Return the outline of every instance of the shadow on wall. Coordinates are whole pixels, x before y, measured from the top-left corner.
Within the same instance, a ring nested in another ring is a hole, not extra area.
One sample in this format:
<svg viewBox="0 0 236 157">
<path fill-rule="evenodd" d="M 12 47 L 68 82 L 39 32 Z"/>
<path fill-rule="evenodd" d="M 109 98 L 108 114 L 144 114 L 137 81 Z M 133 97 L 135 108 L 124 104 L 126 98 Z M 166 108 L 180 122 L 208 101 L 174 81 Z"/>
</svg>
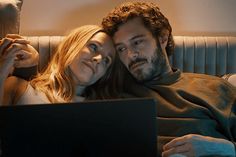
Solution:
<svg viewBox="0 0 236 157">
<path fill-rule="evenodd" d="M 68 12 L 62 16 L 60 21 L 58 21 L 58 25 L 62 28 L 65 28 L 64 32 L 68 31 L 79 26 L 90 24 L 93 24 L 100 25 L 103 17 L 114 7 L 119 4 L 119 1 L 116 1 L 112 3 L 108 0 L 103 0 L 101 1 L 92 3 L 81 6 L 77 6 L 77 8 L 72 9 Z M 66 21 L 70 22 L 69 24 L 64 22 Z"/>
<path fill-rule="evenodd" d="M 108 0 L 88 0 L 84 1 L 68 0 L 67 1 L 61 0 L 51 0 L 46 2 L 35 0 L 31 0 L 29 1 L 25 1 L 23 7 L 21 17 L 21 26 L 20 33 L 23 35 L 63 35 L 70 30 L 79 26 L 87 24 L 100 24 L 103 18 L 111 9 L 120 4 L 128 0 L 118 0 L 114 1 Z M 236 5 L 236 0 L 228 0 L 226 4 L 223 0 L 201 0 L 197 1 L 181 0 L 145 0 L 148 1 L 157 3 L 160 8 L 162 13 L 168 18 L 173 29 L 173 35 L 204 35 L 208 36 L 225 35 L 236 35 L 236 29 L 235 27 L 236 23 L 235 18 L 236 14 L 234 6 Z M 140 0 L 132 0 L 136 2 Z"/>
<path fill-rule="evenodd" d="M 77 1 L 69 0 L 65 2 L 64 0 L 52 0 L 46 4 L 41 3 L 35 0 L 30 1 L 26 1 L 23 7 L 23 11 L 21 23 L 22 23 L 20 33 L 23 35 L 63 35 L 72 29 L 82 25 L 91 24 L 100 24 L 103 17 L 107 15 L 108 12 L 116 6 L 128 0 L 118 0 L 114 1 L 106 0 L 86 0 L 86 2 Z M 148 0 L 151 2 L 155 2 L 155 0 Z M 33 22 L 36 18 L 37 23 Z M 57 2 L 59 6 L 55 6 Z M 39 7 L 34 8 L 37 5 Z M 41 9 L 43 6 L 44 10 Z M 34 7 L 29 6 L 34 5 Z M 53 7 L 58 7 L 54 9 Z M 137 1 L 139 0 L 132 0 Z"/>
<path fill-rule="evenodd" d="M 61 19 L 58 24 L 63 28 L 65 28 L 64 32 L 66 31 L 70 31 L 70 30 L 79 26 L 89 24 L 93 24 L 100 25 L 102 21 L 103 17 L 104 17 L 115 7 L 125 2 L 127 2 L 127 0 L 118 0 L 114 1 L 108 0 L 98 0 L 97 2 L 91 3 L 87 5 L 79 6 L 75 9 L 71 10 L 65 14 L 61 18 Z M 149 0 L 149 2 L 153 2 L 158 4 L 158 6 L 160 2 L 156 2 L 156 0 Z M 64 21 L 68 21 L 70 22 L 69 24 L 64 22 Z M 139 0 L 128 0 L 131 1 L 141 1 Z"/>
<path fill-rule="evenodd" d="M 200 36 L 204 35 L 205 36 L 236 36 L 236 30 L 235 28 L 236 22 L 235 18 L 236 14 L 235 10 L 236 0 L 228 0 L 227 2 L 220 0 L 201 0 L 197 1 L 181 0 L 164 0 L 160 3 L 160 7 L 163 12 L 168 18 L 172 26 L 174 35 L 179 35 Z"/>
</svg>

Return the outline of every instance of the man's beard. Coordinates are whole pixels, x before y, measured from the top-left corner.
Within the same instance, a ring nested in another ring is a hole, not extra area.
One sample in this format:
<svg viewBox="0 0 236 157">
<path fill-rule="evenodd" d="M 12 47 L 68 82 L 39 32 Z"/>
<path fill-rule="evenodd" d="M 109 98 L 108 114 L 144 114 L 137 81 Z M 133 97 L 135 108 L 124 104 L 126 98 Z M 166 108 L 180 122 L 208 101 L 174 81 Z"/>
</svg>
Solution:
<svg viewBox="0 0 236 157">
<path fill-rule="evenodd" d="M 154 55 L 151 60 L 151 67 L 146 71 L 145 72 L 143 68 L 137 69 L 136 68 L 135 72 L 130 71 L 134 78 L 139 82 L 144 82 L 149 81 L 157 77 L 162 74 L 163 68 L 163 66 L 165 62 L 165 57 L 161 49 L 160 48 L 156 48 L 154 54 Z M 148 59 L 137 59 L 133 64 L 134 64 L 140 60 L 143 61 Z M 132 65 L 132 63 L 130 64 Z"/>
</svg>

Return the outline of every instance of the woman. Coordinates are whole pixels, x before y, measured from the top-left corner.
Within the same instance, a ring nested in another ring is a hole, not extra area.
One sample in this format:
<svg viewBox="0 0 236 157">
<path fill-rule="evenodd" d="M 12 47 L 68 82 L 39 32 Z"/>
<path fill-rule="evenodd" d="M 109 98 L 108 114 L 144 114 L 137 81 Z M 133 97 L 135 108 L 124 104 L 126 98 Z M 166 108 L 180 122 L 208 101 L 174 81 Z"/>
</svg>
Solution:
<svg viewBox="0 0 236 157">
<path fill-rule="evenodd" d="M 16 77 L 7 77 L 11 68 L 16 64 L 18 57 L 23 55 L 21 51 L 14 50 L 14 48 L 4 50 L 8 52 L 0 52 L 0 54 L 8 54 L 5 60 L 5 66 L 1 63 L 1 67 L 9 67 L 7 68 L 0 68 L 4 75 L 0 81 L 1 91 L 0 93 L 1 105 L 33 104 L 51 103 L 72 102 L 77 102 L 82 101 L 91 94 L 92 96 L 98 87 L 99 86 L 104 85 L 108 78 L 111 71 L 111 66 L 115 56 L 115 52 L 112 40 L 99 26 L 91 25 L 87 25 L 78 28 L 72 31 L 63 41 L 58 47 L 52 59 L 46 69 L 34 79 L 29 82 Z M 99 93 L 106 93 L 105 87 L 100 89 Z M 32 51 L 32 47 L 28 45 Z"/>
</svg>

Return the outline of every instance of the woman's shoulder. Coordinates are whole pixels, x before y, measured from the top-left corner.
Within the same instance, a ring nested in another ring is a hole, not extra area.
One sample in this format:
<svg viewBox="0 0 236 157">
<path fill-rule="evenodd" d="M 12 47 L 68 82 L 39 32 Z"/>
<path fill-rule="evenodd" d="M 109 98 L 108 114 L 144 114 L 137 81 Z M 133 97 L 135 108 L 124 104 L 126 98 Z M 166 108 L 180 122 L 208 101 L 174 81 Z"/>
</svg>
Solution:
<svg viewBox="0 0 236 157">
<path fill-rule="evenodd" d="M 28 83 L 29 82 L 25 80 L 18 77 L 13 76 L 9 76 L 11 77 L 8 77 L 4 83 L 4 104 L 15 104 L 20 97 L 25 91 L 27 87 Z"/>
<path fill-rule="evenodd" d="M 7 78 L 4 84 L 4 85 L 9 87 L 10 88 L 16 88 L 20 86 L 27 86 L 28 83 L 29 82 L 21 78 L 15 76 L 11 76 Z"/>
</svg>

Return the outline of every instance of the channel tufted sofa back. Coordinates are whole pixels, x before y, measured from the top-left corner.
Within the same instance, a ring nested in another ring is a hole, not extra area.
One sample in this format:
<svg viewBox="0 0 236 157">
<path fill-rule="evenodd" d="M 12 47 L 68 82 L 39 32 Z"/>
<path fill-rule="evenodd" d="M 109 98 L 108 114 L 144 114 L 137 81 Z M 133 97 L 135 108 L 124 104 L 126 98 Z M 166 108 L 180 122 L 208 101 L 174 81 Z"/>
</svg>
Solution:
<svg viewBox="0 0 236 157">
<path fill-rule="evenodd" d="M 223 37 L 210 37 L 204 36 L 206 37 L 198 36 L 174 36 L 175 43 L 176 45 L 174 54 L 170 58 L 170 62 L 172 66 L 180 69 L 185 72 L 203 73 L 211 75 L 221 76 L 227 73 L 236 73 L 236 37 L 231 36 Z M 41 70 L 47 65 L 48 61 L 51 57 L 54 52 L 57 45 L 63 40 L 63 36 L 25 36 L 38 51 L 40 53 L 39 70 Z"/>
</svg>

